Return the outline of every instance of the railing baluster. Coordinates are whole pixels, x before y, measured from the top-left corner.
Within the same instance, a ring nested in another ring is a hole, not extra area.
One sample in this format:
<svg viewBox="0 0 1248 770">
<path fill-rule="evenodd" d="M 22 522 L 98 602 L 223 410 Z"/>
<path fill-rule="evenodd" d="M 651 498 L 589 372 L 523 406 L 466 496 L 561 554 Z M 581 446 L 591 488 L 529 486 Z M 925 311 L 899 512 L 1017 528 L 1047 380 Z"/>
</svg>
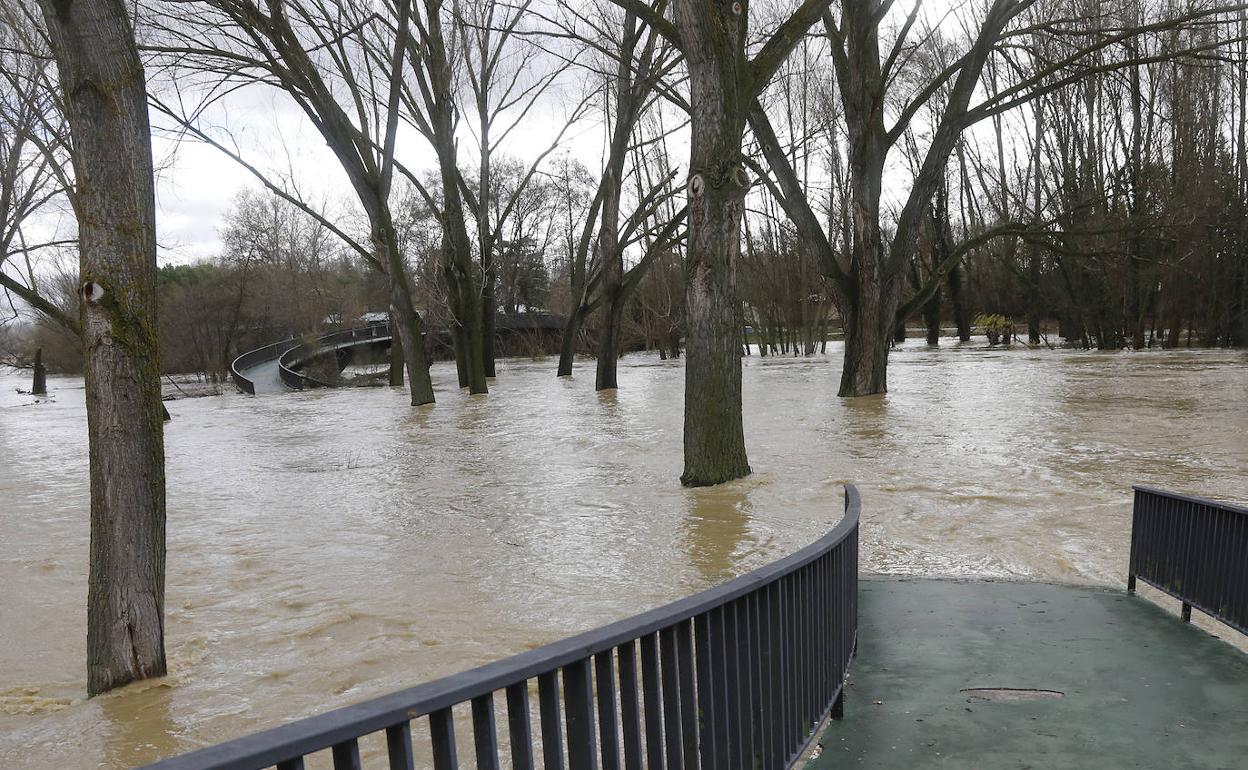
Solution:
<svg viewBox="0 0 1248 770">
<path fill-rule="evenodd" d="M 562 728 L 560 718 L 560 709 L 557 672 L 551 671 L 538 675 L 540 717 L 543 754 L 543 765 L 546 770 L 564 770 Z"/>
<path fill-rule="evenodd" d="M 798 718 L 796 708 L 796 672 L 795 607 L 795 575 L 791 573 L 781 580 L 783 596 L 782 607 L 782 628 L 784 636 L 784 649 L 782 667 L 784 721 L 782 766 L 788 763 L 796 739 Z"/>
<path fill-rule="evenodd" d="M 513 770 L 534 770 L 534 762 L 528 684 L 527 680 L 506 687 L 509 734 L 509 744 Z"/>
<path fill-rule="evenodd" d="M 765 649 L 763 645 L 761 633 L 761 621 L 763 601 L 765 590 L 759 590 L 747 595 L 747 632 L 749 636 L 749 678 L 750 692 L 749 707 L 752 754 L 750 761 L 752 768 L 763 768 L 765 761 L 764 714 L 762 681 Z"/>
<path fill-rule="evenodd" d="M 712 687 L 713 675 L 710 635 L 710 613 L 703 613 L 694 617 L 693 622 L 694 629 L 696 689 L 700 763 L 702 770 L 711 770 L 721 767 L 719 748 L 716 744 L 713 729 L 715 706 Z"/>
<path fill-rule="evenodd" d="M 387 750 L 390 770 L 413 770 L 414 764 L 410 723 L 406 721 L 386 728 L 386 734 Z"/>
<path fill-rule="evenodd" d="M 647 768 L 658 770 L 664 767 L 663 729 L 659 667 L 656 635 L 650 634 L 640 639 L 642 666 L 642 684 L 644 707 L 645 737 Z"/>
<path fill-rule="evenodd" d="M 676 626 L 677 655 L 679 671 L 680 709 L 684 757 L 687 770 L 698 770 L 698 728 L 695 680 L 696 674 L 693 654 L 692 621 L 683 621 Z"/>
<path fill-rule="evenodd" d="M 727 644 L 724 617 L 725 613 L 724 606 L 713 608 L 709 613 L 709 622 L 711 677 L 711 696 L 714 703 L 714 712 L 712 718 L 712 738 L 716 746 L 717 766 L 729 769 L 734 767 L 729 723 L 731 707 L 727 697 Z"/>
<path fill-rule="evenodd" d="M 353 738 L 334 745 L 331 750 L 334 770 L 361 770 L 360 756 L 357 739 Z"/>
<path fill-rule="evenodd" d="M 601 754 L 603 770 L 620 770 L 619 729 L 617 714 L 613 652 L 609 650 L 594 657 Z"/>
<path fill-rule="evenodd" d="M 444 708 L 429 715 L 429 727 L 430 731 L 434 764 L 434 770 L 458 770 L 457 750 L 454 729 L 453 714 L 451 708 Z"/>
<path fill-rule="evenodd" d="M 280 762 L 276 765 L 277 770 L 305 770 L 304 757 L 298 757 L 293 759 Z"/>
<path fill-rule="evenodd" d="M 766 679 L 767 700 L 764 704 L 768 714 L 767 725 L 767 767 L 777 770 L 784 766 L 785 757 L 783 688 L 783 667 L 784 663 L 783 646 L 784 637 L 782 625 L 783 601 L 782 580 L 776 580 L 768 588 L 768 616 L 765 620 L 768 637 L 768 663 L 769 669 Z"/>
<path fill-rule="evenodd" d="M 619 670 L 621 713 L 621 725 L 624 743 L 624 762 L 625 770 L 642 770 L 643 765 L 642 756 L 640 709 L 637 687 L 637 667 L 635 642 L 629 641 L 617 647 Z"/>
<path fill-rule="evenodd" d="M 683 770 L 684 766 L 682 747 L 679 682 L 679 675 L 674 627 L 667 627 L 659 632 L 663 718 L 667 768 L 671 770 Z"/>
<path fill-rule="evenodd" d="M 566 717 L 569 770 L 595 770 L 597 766 L 594 723 L 592 683 L 589 659 L 584 659 L 563 667 L 564 695 L 566 707 Z"/>
<path fill-rule="evenodd" d="M 499 766 L 495 716 L 494 697 L 491 693 L 471 699 L 471 709 L 473 725 L 473 735 L 477 770 L 498 770 Z"/>
<path fill-rule="evenodd" d="M 750 675 L 752 650 L 749 641 L 749 631 L 748 600 L 744 597 L 735 601 L 732 605 L 735 625 L 734 642 L 735 674 L 735 711 L 737 716 L 735 730 L 738 740 L 738 749 L 737 754 L 743 768 L 753 768 L 753 728 L 750 705 L 751 697 L 751 682 Z"/>
</svg>

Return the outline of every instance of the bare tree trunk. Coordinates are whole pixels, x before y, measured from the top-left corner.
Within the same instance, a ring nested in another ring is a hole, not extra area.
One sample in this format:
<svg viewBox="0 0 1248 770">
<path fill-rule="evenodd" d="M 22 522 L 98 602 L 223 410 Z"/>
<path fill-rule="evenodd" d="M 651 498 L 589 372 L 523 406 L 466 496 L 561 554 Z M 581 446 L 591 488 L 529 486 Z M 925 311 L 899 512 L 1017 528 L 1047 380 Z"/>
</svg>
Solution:
<svg viewBox="0 0 1248 770">
<path fill-rule="evenodd" d="M 845 326 L 846 330 L 845 353 L 839 395 L 845 397 L 869 395 L 886 392 L 888 351 L 898 323 L 896 316 L 898 286 L 886 287 L 874 279 L 865 279 L 859 274 L 854 276 L 857 281 L 857 292 L 846 312 Z"/>
<path fill-rule="evenodd" d="M 454 328 L 452 332 L 461 387 L 468 387 L 472 394 L 488 393 L 484 363 L 485 357 L 481 310 L 482 286 L 478 272 L 474 267 L 461 194 L 455 130 L 455 104 L 452 93 L 452 75 L 441 26 L 442 0 L 425 0 L 427 31 L 425 46 L 434 105 L 431 110 L 432 140 L 438 158 L 444 203 L 441 213 L 445 266 Z M 485 206 L 489 191 L 482 191 L 480 206 Z"/>
<path fill-rule="evenodd" d="M 598 351 L 595 388 L 600 391 L 618 388 L 617 368 L 620 345 L 620 330 L 626 300 L 620 287 L 614 292 L 607 295 L 603 310 L 603 327 L 600 333 Z"/>
<path fill-rule="evenodd" d="M 42 361 L 42 348 L 37 348 L 34 358 L 32 387 L 31 391 L 33 395 L 47 395 L 46 376 L 46 368 Z"/>
<path fill-rule="evenodd" d="M 687 486 L 713 485 L 748 475 L 751 471 L 746 454 L 742 416 L 741 369 L 735 276 L 740 246 L 745 193 L 749 185 L 742 163 L 742 137 L 750 100 L 742 98 L 747 84 L 737 82 L 743 51 L 744 26 L 725 3 L 698 4 L 681 2 L 673 7 L 681 34 L 690 78 L 691 112 L 691 141 L 686 268 L 686 373 L 684 411 L 684 470 L 680 481 Z"/>
<path fill-rule="evenodd" d="M 391 343 L 389 354 L 389 370 L 388 385 L 400 388 L 404 383 L 404 371 L 405 359 L 403 351 L 401 334 L 399 330 L 400 322 L 398 312 L 392 303 L 390 310 Z"/>
<path fill-rule="evenodd" d="M 496 378 L 497 312 L 497 276 L 493 264 L 487 264 L 484 271 L 484 281 L 481 300 L 481 333 L 482 365 L 483 373 L 486 378 Z"/>
<path fill-rule="evenodd" d="M 562 377 L 572 375 L 573 362 L 577 347 L 577 342 L 587 309 L 584 304 L 578 304 L 569 315 L 564 327 L 561 340 L 561 349 L 557 376 Z"/>
<path fill-rule="evenodd" d="M 1027 307 L 1028 340 L 1031 345 L 1038 345 L 1041 341 L 1041 285 L 1041 254 L 1039 244 L 1034 242 L 1030 246 L 1028 270 Z M 1034 103 L 1035 127 L 1033 161 L 1033 173 L 1034 177 L 1033 194 L 1034 220 L 1041 220 L 1041 197 L 1042 185 L 1041 154 L 1043 143 L 1043 116 L 1044 100 L 1038 100 Z"/>
<path fill-rule="evenodd" d="M 622 155 L 612 158 L 614 162 L 604 172 L 610 176 L 604 187 L 601 224 L 597 244 L 598 260 L 602 270 L 602 295 L 605 300 L 602 315 L 602 326 L 599 336 L 595 387 L 598 391 L 618 388 L 616 368 L 620 342 L 620 327 L 624 308 L 623 285 L 624 279 L 623 256 L 619 247 L 619 208 L 621 192 L 623 159 Z M 624 120 L 617 119 L 617 131 L 628 130 Z M 621 77 L 620 86 L 627 86 L 626 82 Z"/>
<path fill-rule="evenodd" d="M 88 693 L 94 695 L 139 679 L 166 674 L 163 626 L 165 575 L 165 475 L 155 296 L 156 254 L 153 170 L 144 72 L 125 7 L 119 0 L 40 0 L 52 51 L 56 60 L 73 139 L 73 160 L 80 214 L 79 233 L 86 400 L 88 423 L 91 504 L 91 530 L 87 631 Z"/>
</svg>

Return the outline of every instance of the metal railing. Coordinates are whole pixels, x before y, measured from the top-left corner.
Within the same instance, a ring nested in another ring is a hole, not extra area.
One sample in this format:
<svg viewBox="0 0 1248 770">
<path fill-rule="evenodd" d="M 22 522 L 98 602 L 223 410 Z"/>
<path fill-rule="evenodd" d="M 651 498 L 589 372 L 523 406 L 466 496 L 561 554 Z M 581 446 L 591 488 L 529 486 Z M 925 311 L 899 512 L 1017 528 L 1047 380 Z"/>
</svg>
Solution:
<svg viewBox="0 0 1248 770">
<path fill-rule="evenodd" d="M 361 768 L 360 737 L 383 732 L 390 769 L 414 767 L 413 730 L 427 727 L 435 770 L 457 769 L 460 755 L 453 708 L 467 705 L 471 716 L 471 765 L 481 769 L 501 766 L 496 696 L 506 703 L 507 752 L 514 770 L 592 770 L 662 770 L 781 770 L 799 761 L 825 718 L 842 716 L 845 676 L 857 639 L 859 497 L 853 485 L 845 485 L 845 516 L 827 535 L 790 556 L 711 589 L 649 612 L 449 677 L 150 765 L 159 770 L 252 770 L 276 765 L 281 770 L 304 768 L 304 757 L 329 749 L 335 770 Z M 534 741 L 529 683 L 537 684 L 539 743 Z"/>
<path fill-rule="evenodd" d="M 1248 508 L 1144 487 L 1135 486 L 1128 589 L 1134 592 L 1137 578 L 1181 601 L 1182 620 L 1188 622 L 1194 607 L 1242 633 L 1248 633 Z"/>
<path fill-rule="evenodd" d="M 244 353 L 237 357 L 231 362 L 230 369 L 231 377 L 239 389 L 246 394 L 255 395 L 255 387 L 254 382 L 241 373 L 242 371 L 262 363 L 279 358 L 285 351 L 300 343 L 300 338 L 292 337 Z"/>
<path fill-rule="evenodd" d="M 390 323 L 384 323 L 327 333 L 319 336 L 311 343 L 301 341 L 281 354 L 278 360 L 279 376 L 288 387 L 298 390 L 309 388 L 334 387 L 334 383 L 318 379 L 295 368 L 312 358 L 341 348 L 391 338 Z"/>
</svg>

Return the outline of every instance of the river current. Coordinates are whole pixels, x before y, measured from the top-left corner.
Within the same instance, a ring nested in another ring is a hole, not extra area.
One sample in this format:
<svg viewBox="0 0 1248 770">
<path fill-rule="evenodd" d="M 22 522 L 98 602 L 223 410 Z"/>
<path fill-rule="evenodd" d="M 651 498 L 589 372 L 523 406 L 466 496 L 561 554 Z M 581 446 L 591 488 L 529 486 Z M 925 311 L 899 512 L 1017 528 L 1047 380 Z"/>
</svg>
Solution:
<svg viewBox="0 0 1248 770">
<path fill-rule="evenodd" d="M 744 365 L 745 428 L 753 476 L 715 489 L 680 488 L 683 364 L 638 354 L 622 358 L 618 393 L 594 393 L 592 362 L 581 362 L 574 379 L 556 380 L 553 360 L 503 360 L 488 398 L 456 392 L 452 365 L 434 365 L 437 406 L 412 409 L 404 391 L 382 388 L 190 399 L 169 403 L 167 639 L 171 675 L 84 700 L 88 500 L 85 414 L 81 379 L 52 377 L 46 402 L 20 394 L 28 375 L 0 372 L 0 768 L 128 767 L 451 673 L 658 605 L 785 555 L 827 531 L 841 515 L 843 482 L 857 483 L 863 495 L 862 566 L 868 572 L 1122 584 L 1129 540 L 1131 484 L 1145 484 L 1211 497 L 1248 501 L 1248 352 L 1212 351 L 1097 352 L 993 348 L 944 340 L 937 351 L 911 341 L 892 352 L 888 395 L 854 400 L 837 399 L 841 345 L 813 358 L 748 358 Z"/>
</svg>

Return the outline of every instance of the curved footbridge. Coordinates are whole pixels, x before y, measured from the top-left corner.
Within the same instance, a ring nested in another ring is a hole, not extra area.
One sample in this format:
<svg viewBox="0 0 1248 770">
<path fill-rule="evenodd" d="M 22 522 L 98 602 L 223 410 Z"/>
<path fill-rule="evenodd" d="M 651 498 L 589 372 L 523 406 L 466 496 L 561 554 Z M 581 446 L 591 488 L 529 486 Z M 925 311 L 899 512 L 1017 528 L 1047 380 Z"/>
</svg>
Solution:
<svg viewBox="0 0 1248 770">
<path fill-rule="evenodd" d="M 317 335 L 290 338 L 242 354 L 231 363 L 231 377 L 241 392 L 253 395 L 336 385 L 332 378 L 324 376 L 319 377 L 305 370 L 307 365 L 316 360 L 327 360 L 333 355 L 338 371 L 348 363 L 356 349 L 368 347 L 388 347 L 393 339 L 389 323 L 381 323 Z"/>
<path fill-rule="evenodd" d="M 240 391 L 252 395 L 315 388 L 336 387 L 338 373 L 365 349 L 387 349 L 393 340 L 390 322 L 381 322 L 322 334 L 288 338 L 242 354 L 230 364 L 231 377 Z M 511 313 L 500 313 L 496 315 L 494 341 L 496 353 L 501 356 L 557 352 L 566 319 L 550 313 L 530 311 Z M 450 334 L 444 329 L 426 327 L 434 351 L 450 351 Z"/>
<path fill-rule="evenodd" d="M 498 770 L 724 770 L 976 768 L 1244 768 L 1248 743 L 1248 655 L 1131 593 L 1139 580 L 1181 601 L 1185 621 L 1194 607 L 1240 632 L 1248 628 L 1248 508 L 1142 488 L 1136 488 L 1127 588 L 922 579 L 858 579 L 859 497 L 847 484 L 845 516 L 826 536 L 790 556 L 706 591 L 616 623 L 462 673 L 159 762 L 159 770 L 295 770 L 319 753 L 338 770 L 368 767 Z"/>
</svg>

